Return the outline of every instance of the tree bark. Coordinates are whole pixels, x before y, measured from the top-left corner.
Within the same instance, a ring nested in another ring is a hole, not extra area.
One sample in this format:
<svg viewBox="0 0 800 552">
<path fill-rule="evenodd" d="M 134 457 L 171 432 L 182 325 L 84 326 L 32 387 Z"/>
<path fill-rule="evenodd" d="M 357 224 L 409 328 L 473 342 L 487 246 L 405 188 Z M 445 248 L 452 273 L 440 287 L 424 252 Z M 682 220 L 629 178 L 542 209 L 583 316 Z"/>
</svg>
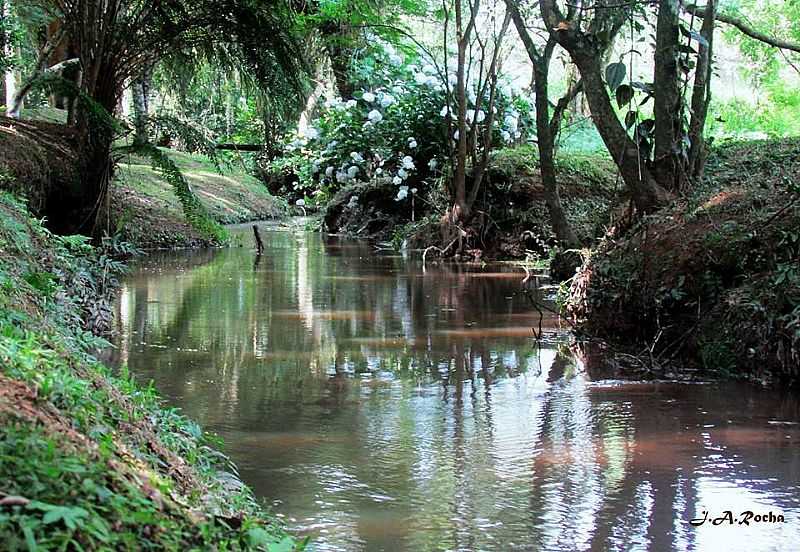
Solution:
<svg viewBox="0 0 800 552">
<path fill-rule="evenodd" d="M 149 143 L 148 126 L 149 108 L 148 103 L 148 85 L 149 75 L 143 74 L 135 79 L 131 86 L 133 111 L 134 127 L 135 131 L 134 138 L 134 144 L 141 145 Z"/>
<path fill-rule="evenodd" d="M 553 119 L 550 118 L 549 91 L 549 68 L 555 42 L 553 38 L 549 39 L 544 51 L 540 53 L 529 32 L 514 0 L 506 0 L 506 5 L 533 67 L 533 83 L 536 115 L 537 141 L 540 169 L 546 204 L 551 222 L 551 227 L 559 244 L 564 248 L 573 249 L 582 247 L 567 218 L 561 202 L 559 187 L 556 177 L 556 170 L 554 158 L 555 139 L 558 126 L 553 127 L 553 123 L 560 124 L 561 111 L 555 114 Z"/>
<path fill-rule="evenodd" d="M 659 6 L 656 33 L 656 46 L 654 58 L 654 87 L 656 92 L 654 96 L 655 141 L 654 148 L 654 175 L 659 184 L 667 190 L 676 191 L 680 190 L 686 178 L 685 166 L 681 159 L 682 141 L 682 97 L 680 87 L 680 74 L 678 66 L 679 26 L 679 0 L 661 0 Z"/>
<path fill-rule="evenodd" d="M 575 22 L 565 20 L 554 0 L 540 0 L 540 9 L 542 17 L 552 36 L 570 55 L 581 75 L 584 93 L 595 125 L 606 147 L 614 160 L 638 210 L 644 213 L 652 212 L 667 202 L 670 194 L 656 181 L 642 157 L 636 144 L 628 135 L 613 107 L 603 77 L 601 42 L 592 34 L 585 34 L 577 28 Z"/>
<path fill-rule="evenodd" d="M 701 179 L 703 175 L 706 156 L 706 146 L 704 136 L 704 129 L 711 97 L 711 90 L 710 85 L 712 73 L 713 39 L 717 6 L 717 0 L 707 0 L 706 12 L 708 16 L 704 18 L 700 33 L 702 37 L 706 39 L 707 44 L 699 44 L 691 104 L 692 114 L 689 129 L 690 148 L 689 159 L 689 169 L 693 178 L 697 180 Z"/>
<path fill-rule="evenodd" d="M 13 67 L 8 67 L 5 71 L 4 79 L 5 81 L 5 105 L 9 116 L 14 117 L 11 111 L 16 96 L 17 84 L 16 74 Z M 3 54 L 6 60 L 10 60 L 14 54 L 14 50 L 10 34 L 5 34 L 2 36 L 3 44 Z M 5 0 L 1 2 L 0 11 L 3 19 L 8 19 L 11 15 L 11 8 L 9 0 Z"/>
</svg>

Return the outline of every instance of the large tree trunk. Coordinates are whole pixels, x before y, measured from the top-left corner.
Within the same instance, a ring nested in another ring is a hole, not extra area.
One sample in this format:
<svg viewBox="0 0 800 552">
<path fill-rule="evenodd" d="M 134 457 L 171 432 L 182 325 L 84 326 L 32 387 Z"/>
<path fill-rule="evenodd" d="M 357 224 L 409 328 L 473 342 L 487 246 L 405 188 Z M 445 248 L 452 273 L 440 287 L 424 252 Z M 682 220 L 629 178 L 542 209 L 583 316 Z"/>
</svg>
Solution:
<svg viewBox="0 0 800 552">
<path fill-rule="evenodd" d="M 680 73 L 678 65 L 679 51 L 679 0 L 661 0 L 659 6 L 656 33 L 656 46 L 654 58 L 654 87 L 656 92 L 654 99 L 655 136 L 653 170 L 655 178 L 662 187 L 668 190 L 677 191 L 681 189 L 686 181 L 686 168 L 682 159 L 682 97 L 680 87 Z"/>
<path fill-rule="evenodd" d="M 603 41 L 595 34 L 587 34 L 581 31 L 575 21 L 566 20 L 554 0 L 540 0 L 539 4 L 542 18 L 549 29 L 552 37 L 567 51 L 578 68 L 582 78 L 583 88 L 595 125 L 606 147 L 614 160 L 638 210 L 645 213 L 654 211 L 668 201 L 669 193 L 657 182 L 647 166 L 636 144 L 630 137 L 615 112 L 603 78 L 602 54 L 610 39 L 615 35 L 619 25 L 607 26 L 608 40 Z"/>
</svg>

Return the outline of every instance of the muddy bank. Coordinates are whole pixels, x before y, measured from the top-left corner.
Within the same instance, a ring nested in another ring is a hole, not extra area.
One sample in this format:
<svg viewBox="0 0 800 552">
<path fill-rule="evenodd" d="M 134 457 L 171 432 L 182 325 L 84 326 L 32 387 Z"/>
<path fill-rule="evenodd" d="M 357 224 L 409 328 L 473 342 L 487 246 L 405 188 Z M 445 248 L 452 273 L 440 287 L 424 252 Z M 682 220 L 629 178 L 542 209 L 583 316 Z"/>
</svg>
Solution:
<svg viewBox="0 0 800 552">
<path fill-rule="evenodd" d="M 631 227 L 610 235 L 599 245 L 574 281 L 566 309 L 585 333 L 616 343 L 635 339 L 640 348 L 628 351 L 647 364 L 672 364 L 701 370 L 704 374 L 796 385 L 800 376 L 800 178 L 800 140 L 730 144 L 716 149 L 709 160 L 706 180 L 691 196 Z"/>
</svg>

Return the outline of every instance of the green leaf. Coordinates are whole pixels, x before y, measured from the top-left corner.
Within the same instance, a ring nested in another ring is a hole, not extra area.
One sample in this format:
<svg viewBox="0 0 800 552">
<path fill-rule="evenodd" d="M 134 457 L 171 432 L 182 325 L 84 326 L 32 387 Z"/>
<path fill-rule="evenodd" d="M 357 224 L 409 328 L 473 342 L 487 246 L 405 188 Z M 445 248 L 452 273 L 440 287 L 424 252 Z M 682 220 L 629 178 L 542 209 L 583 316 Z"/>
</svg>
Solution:
<svg viewBox="0 0 800 552">
<path fill-rule="evenodd" d="M 278 543 L 269 544 L 267 548 L 268 552 L 292 552 L 294 549 L 294 540 L 290 537 L 286 537 Z"/>
<path fill-rule="evenodd" d="M 633 98 L 634 94 L 633 88 L 628 85 L 620 85 L 616 90 L 616 99 L 618 107 L 622 107 L 630 103 Z"/>
<path fill-rule="evenodd" d="M 626 130 L 629 129 L 635 125 L 638 115 L 637 111 L 628 111 L 625 117 L 625 124 Z"/>
<path fill-rule="evenodd" d="M 616 90 L 619 85 L 624 81 L 626 73 L 626 65 L 622 62 L 616 62 L 608 65 L 606 69 L 606 82 L 611 90 Z"/>
</svg>

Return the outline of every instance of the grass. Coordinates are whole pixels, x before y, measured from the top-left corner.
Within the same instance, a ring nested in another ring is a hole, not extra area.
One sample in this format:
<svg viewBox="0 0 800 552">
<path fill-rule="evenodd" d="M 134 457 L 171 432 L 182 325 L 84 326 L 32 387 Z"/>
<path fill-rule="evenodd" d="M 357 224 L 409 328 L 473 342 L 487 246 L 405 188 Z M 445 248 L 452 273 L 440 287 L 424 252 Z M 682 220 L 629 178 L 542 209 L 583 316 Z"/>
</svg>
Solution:
<svg viewBox="0 0 800 552">
<path fill-rule="evenodd" d="M 98 252 L 82 239 L 55 237 L 27 215 L 24 206 L 8 193 L 0 195 L 0 539 L 4 550 L 291 550 L 298 546 L 262 509 L 246 486 L 232 492 L 225 482 L 235 470 L 225 456 L 213 449 L 214 439 L 174 409 L 166 408 L 152 388 L 139 388 L 125 372 L 115 374 L 90 354 L 105 343 L 89 331 L 96 325 L 92 315 L 114 291 L 114 276 L 122 271 L 121 263 L 109 264 L 110 251 Z"/>
<path fill-rule="evenodd" d="M 179 198 L 161 174 L 152 167 L 148 159 L 136 156 L 128 156 L 121 160 L 112 194 L 112 207 L 114 215 L 119 222 L 119 231 L 125 239 L 143 248 L 181 247 L 204 244 L 204 239 L 187 220 Z M 284 217 L 288 208 L 285 202 L 270 195 L 264 185 L 254 177 L 232 164 L 219 170 L 208 157 L 161 149 L 180 169 L 194 193 L 214 220 L 222 224 L 233 224 L 255 220 Z"/>
</svg>

